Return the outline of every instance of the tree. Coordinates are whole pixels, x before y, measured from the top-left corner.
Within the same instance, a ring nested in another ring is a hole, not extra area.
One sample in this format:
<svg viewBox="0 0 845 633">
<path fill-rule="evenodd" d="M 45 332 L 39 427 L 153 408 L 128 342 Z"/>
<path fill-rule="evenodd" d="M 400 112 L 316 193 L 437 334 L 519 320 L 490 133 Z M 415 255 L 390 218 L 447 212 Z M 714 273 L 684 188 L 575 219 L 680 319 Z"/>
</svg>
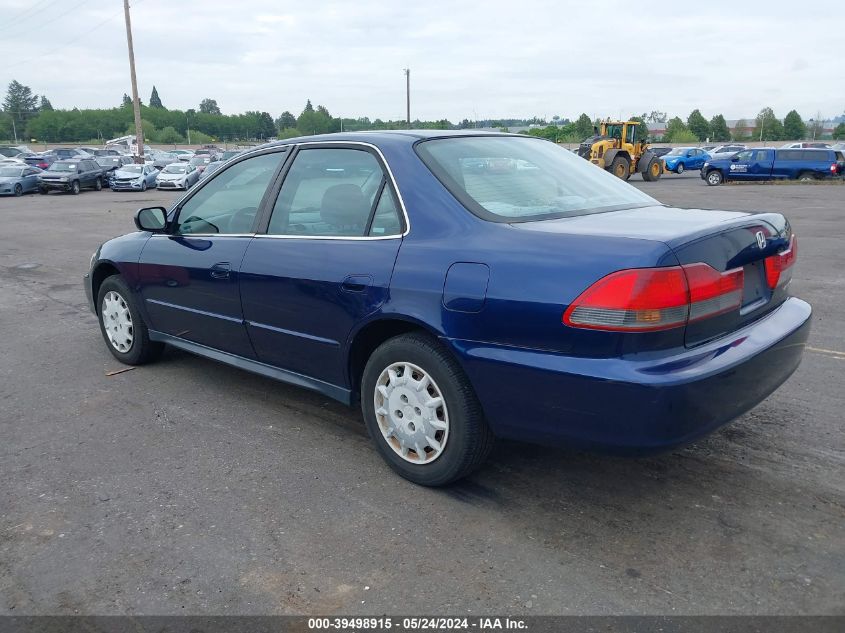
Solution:
<svg viewBox="0 0 845 633">
<path fill-rule="evenodd" d="M 261 112 L 258 121 L 258 137 L 264 139 L 275 137 L 277 132 L 277 129 L 273 120 L 270 114 L 266 112 Z"/>
<path fill-rule="evenodd" d="M 824 118 L 821 112 L 818 112 L 815 118 L 810 120 L 807 129 L 807 136 L 815 140 L 822 137 L 824 129 Z"/>
<path fill-rule="evenodd" d="M 576 121 L 574 125 L 575 127 L 575 134 L 578 140 L 581 141 L 593 135 L 593 123 L 589 116 L 585 113 L 582 113 Z"/>
<path fill-rule="evenodd" d="M 132 102 L 131 98 L 128 94 L 124 93 L 122 100 L 121 107 L 130 107 L 132 106 Z"/>
<path fill-rule="evenodd" d="M 34 95 L 29 87 L 21 84 L 14 79 L 9 83 L 7 95 L 3 102 L 3 109 L 12 119 L 19 135 L 23 134 L 26 122 L 36 113 L 39 99 L 37 95 Z"/>
<path fill-rule="evenodd" d="M 783 122 L 784 132 L 784 140 L 799 140 L 804 139 L 807 131 L 802 119 L 797 110 L 791 110 L 785 117 Z"/>
<path fill-rule="evenodd" d="M 331 131 L 332 125 L 332 120 L 326 108 L 321 106 L 315 111 L 309 99 L 303 111 L 298 118 L 296 126 L 303 134 L 323 134 Z"/>
<path fill-rule="evenodd" d="M 167 126 L 158 132 L 155 140 L 158 142 L 168 144 L 180 144 L 185 142 L 184 138 L 173 126 Z"/>
<path fill-rule="evenodd" d="M 690 142 L 690 137 L 691 133 L 684 122 L 677 116 L 668 121 L 664 137 L 664 142 Z"/>
<path fill-rule="evenodd" d="M 288 111 L 284 111 L 276 121 L 276 125 L 279 130 L 290 129 L 295 128 L 297 123 L 297 119 L 292 113 Z"/>
<path fill-rule="evenodd" d="M 40 101 L 38 109 L 40 111 L 51 111 L 54 109 L 50 101 L 43 95 L 40 97 Z"/>
<path fill-rule="evenodd" d="M 834 128 L 832 136 L 834 140 L 838 140 L 845 139 L 845 123 L 840 123 Z"/>
<path fill-rule="evenodd" d="M 642 118 L 649 122 L 656 123 L 660 122 L 662 123 L 667 121 L 667 115 L 665 112 L 657 111 L 655 110 L 648 114 L 643 113 Z"/>
<path fill-rule="evenodd" d="M 199 107 L 199 111 L 206 114 L 218 115 L 222 114 L 220 109 L 215 99 L 205 98 L 200 103 Z"/>
<path fill-rule="evenodd" d="M 710 125 L 711 141 L 725 142 L 731 140 L 731 134 L 723 115 L 717 113 L 711 120 L 709 124 Z"/>
<path fill-rule="evenodd" d="M 773 141 L 782 140 L 784 133 L 783 125 L 780 120 L 775 117 L 773 110 L 769 107 L 765 107 L 758 114 L 755 120 L 755 129 L 752 138 L 756 140 L 769 141 Z"/>
<path fill-rule="evenodd" d="M 164 109 L 164 107 L 160 99 L 159 95 L 155 86 L 153 86 L 151 95 L 149 103 L 149 107 L 153 108 Z"/>
<path fill-rule="evenodd" d="M 690 114 L 687 120 L 687 126 L 690 132 L 694 134 L 699 141 L 704 141 L 710 137 L 710 128 L 709 124 L 698 109 L 694 109 Z"/>
</svg>

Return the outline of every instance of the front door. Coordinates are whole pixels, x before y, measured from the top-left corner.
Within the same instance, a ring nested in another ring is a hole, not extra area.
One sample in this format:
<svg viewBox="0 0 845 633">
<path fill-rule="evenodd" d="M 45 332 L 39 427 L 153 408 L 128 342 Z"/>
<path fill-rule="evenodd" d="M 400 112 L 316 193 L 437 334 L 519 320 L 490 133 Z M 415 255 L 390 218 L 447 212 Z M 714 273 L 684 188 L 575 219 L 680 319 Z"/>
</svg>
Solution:
<svg viewBox="0 0 845 633">
<path fill-rule="evenodd" d="M 278 150 L 241 160 L 231 165 L 174 210 L 170 233 L 153 235 L 146 243 L 139 261 L 140 288 L 151 329 L 240 356 L 255 358 L 244 326 L 239 293 L 239 267 L 253 235 L 256 216 L 266 192 L 286 154 Z"/>
<path fill-rule="evenodd" d="M 339 386 L 346 386 L 343 348 L 354 324 L 375 311 L 387 299 L 390 280 L 405 224 L 393 185 L 377 155 L 364 145 L 310 146 L 298 150 L 287 173 L 264 230 L 250 244 L 241 267 L 241 299 L 250 338 L 260 361 Z"/>
<path fill-rule="evenodd" d="M 727 176 L 731 179 L 736 180 L 747 180 L 751 178 L 749 170 L 754 158 L 755 150 L 746 150 L 736 154 L 731 160 Z"/>
</svg>

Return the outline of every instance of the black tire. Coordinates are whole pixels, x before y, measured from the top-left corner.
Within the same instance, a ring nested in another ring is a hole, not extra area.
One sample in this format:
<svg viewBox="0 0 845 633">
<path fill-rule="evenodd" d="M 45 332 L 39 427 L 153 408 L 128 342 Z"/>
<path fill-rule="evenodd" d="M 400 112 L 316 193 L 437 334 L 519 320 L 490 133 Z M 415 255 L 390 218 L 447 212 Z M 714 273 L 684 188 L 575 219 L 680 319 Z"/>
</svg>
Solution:
<svg viewBox="0 0 845 633">
<path fill-rule="evenodd" d="M 19 197 L 23 195 L 23 190 L 21 184 L 16 184 L 14 188 L 14 196 Z"/>
<path fill-rule="evenodd" d="M 628 180 L 630 176 L 630 165 L 627 159 L 623 156 L 619 156 L 614 159 L 611 165 L 610 170 L 614 175 L 624 180 Z"/>
<path fill-rule="evenodd" d="M 101 178 L 97 178 L 95 182 L 95 190 L 97 191 L 101 191 L 103 187 Z"/>
<path fill-rule="evenodd" d="M 71 187 L 71 193 L 74 195 L 78 195 L 80 192 L 80 185 L 79 181 L 76 180 L 72 182 Z"/>
<path fill-rule="evenodd" d="M 720 185 L 724 182 L 724 178 L 722 172 L 717 169 L 709 170 L 705 175 L 705 180 L 709 186 L 716 186 Z"/>
<path fill-rule="evenodd" d="M 114 275 L 104 280 L 98 291 L 96 307 L 102 335 L 107 347 L 114 357 L 122 363 L 129 365 L 141 365 L 159 358 L 164 346 L 161 342 L 154 342 L 149 339 L 148 329 L 142 318 L 135 299 L 128 286 L 119 275 Z M 131 319 L 133 339 L 131 345 L 125 352 L 117 349 L 110 339 L 106 329 L 109 315 L 103 315 L 103 302 L 106 295 L 111 292 L 115 292 L 123 301 L 129 312 Z"/>
<path fill-rule="evenodd" d="M 417 484 L 428 486 L 443 486 L 465 477 L 481 465 L 492 450 L 494 437 L 485 420 L 481 406 L 465 374 L 455 359 L 433 337 L 420 333 L 402 335 L 388 340 L 375 350 L 366 364 L 361 381 L 361 397 L 362 411 L 368 431 L 378 451 L 393 470 L 403 477 Z M 389 444 L 376 417 L 375 396 L 380 375 L 394 363 L 412 363 L 427 373 L 436 384 L 448 412 L 448 435 L 440 455 L 425 464 L 416 464 L 406 460 Z"/>
<path fill-rule="evenodd" d="M 646 168 L 642 173 L 643 181 L 652 182 L 659 180 L 661 174 L 660 163 L 658 158 L 655 157 L 651 159 Z"/>
<path fill-rule="evenodd" d="M 798 181 L 805 181 L 803 182 L 813 181 L 817 179 L 815 174 L 813 172 L 805 171 L 798 174 Z"/>
<path fill-rule="evenodd" d="M 47 195 L 49 192 L 47 188 L 43 187 L 39 187 L 39 189 L 38 190 L 40 195 Z"/>
<path fill-rule="evenodd" d="M 685 165 L 681 162 L 679 162 L 676 167 L 676 170 L 675 170 L 678 175 L 682 174 L 685 170 Z"/>
<path fill-rule="evenodd" d="M 143 180 L 142 183 L 141 190 L 142 192 L 147 190 L 147 185 L 146 180 Z"/>
</svg>

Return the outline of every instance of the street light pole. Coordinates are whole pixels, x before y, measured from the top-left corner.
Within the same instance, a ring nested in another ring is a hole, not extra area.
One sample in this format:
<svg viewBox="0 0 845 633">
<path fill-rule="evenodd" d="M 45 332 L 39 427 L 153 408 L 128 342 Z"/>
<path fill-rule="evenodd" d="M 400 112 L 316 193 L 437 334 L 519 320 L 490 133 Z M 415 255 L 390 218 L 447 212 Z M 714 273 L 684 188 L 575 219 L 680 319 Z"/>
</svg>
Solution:
<svg viewBox="0 0 845 633">
<path fill-rule="evenodd" d="M 139 164 L 143 164 L 143 150 L 144 140 L 141 121 L 140 104 L 138 93 L 135 66 L 134 53 L 129 6 L 129 0 L 124 0 L 124 11 L 130 67 L 131 84 L 136 132 L 136 151 L 135 162 Z"/>
<path fill-rule="evenodd" d="M 404 69 L 404 73 L 406 77 L 406 119 L 409 130 L 411 126 L 410 109 L 410 68 Z"/>
</svg>

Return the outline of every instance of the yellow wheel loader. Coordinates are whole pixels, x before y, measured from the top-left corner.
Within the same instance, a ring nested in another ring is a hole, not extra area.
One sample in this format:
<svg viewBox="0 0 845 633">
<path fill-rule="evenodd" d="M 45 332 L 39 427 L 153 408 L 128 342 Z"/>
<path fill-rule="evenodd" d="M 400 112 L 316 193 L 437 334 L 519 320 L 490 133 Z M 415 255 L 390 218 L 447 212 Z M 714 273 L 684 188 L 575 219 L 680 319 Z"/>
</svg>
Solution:
<svg viewBox="0 0 845 633">
<path fill-rule="evenodd" d="M 645 140 L 646 134 L 638 133 L 638 127 L 647 125 L 637 121 L 607 121 L 601 122 L 600 128 L 595 128 L 595 135 L 581 143 L 578 150 L 580 156 L 621 178 L 627 181 L 632 173 L 640 173 L 645 181 L 657 181 L 664 171 L 663 161 L 650 151 Z"/>
</svg>

